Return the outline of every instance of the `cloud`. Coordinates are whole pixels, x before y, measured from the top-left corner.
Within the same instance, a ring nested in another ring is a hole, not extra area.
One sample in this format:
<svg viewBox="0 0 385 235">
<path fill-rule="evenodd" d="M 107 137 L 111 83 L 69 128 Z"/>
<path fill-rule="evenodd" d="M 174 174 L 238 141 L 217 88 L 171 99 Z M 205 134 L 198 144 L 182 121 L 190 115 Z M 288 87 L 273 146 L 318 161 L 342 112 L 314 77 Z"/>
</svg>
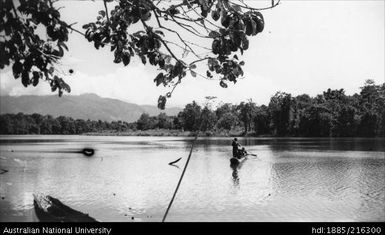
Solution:
<svg viewBox="0 0 385 235">
<path fill-rule="evenodd" d="M 78 70 L 72 76 L 68 76 L 64 79 L 71 87 L 71 91 L 70 95 L 78 95 L 86 93 L 94 93 L 100 96 L 119 99 L 139 104 L 146 104 L 155 105 L 159 96 L 171 90 L 171 88 L 161 86 L 157 87 L 153 81 L 157 71 L 138 63 L 125 67 L 118 68 L 113 72 L 103 75 L 93 76 Z M 218 80 L 207 80 L 203 78 L 195 78 L 190 76 L 186 76 L 175 90 L 172 97 L 168 101 L 168 106 L 182 106 L 195 100 L 202 104 L 207 96 L 216 96 L 218 101 L 237 103 L 251 98 L 258 103 L 267 103 L 275 89 L 275 85 L 271 83 L 271 79 L 269 79 L 252 74 L 246 73 L 245 78 L 238 81 L 235 85 L 231 83 L 227 88 L 220 88 Z M 20 79 L 14 79 L 11 70 L 1 74 L 0 85 L 2 95 L 10 95 L 14 96 L 27 95 L 45 95 L 52 94 L 48 83 L 41 81 L 37 87 L 30 86 L 26 88 L 22 85 Z"/>
<path fill-rule="evenodd" d="M 22 95 L 46 95 L 51 93 L 51 91 L 48 83 L 46 82 L 40 81 L 40 83 L 35 87 L 32 86 L 24 87 L 21 82 L 21 78 L 17 79 L 14 78 L 12 72 L 10 71 L 1 71 L 0 74 L 0 94 L 3 95 L 19 96 Z"/>
<path fill-rule="evenodd" d="M 158 72 L 154 71 L 143 65 L 138 64 L 130 66 L 119 68 L 112 73 L 106 75 L 92 76 L 82 72 L 77 72 L 66 80 L 71 85 L 72 91 L 71 93 L 76 95 L 86 93 L 95 93 L 103 97 L 115 98 L 139 104 L 146 104 L 155 105 L 159 96 L 171 90 L 171 88 L 161 86 L 157 87 L 153 81 Z M 194 100 L 203 103 L 206 96 L 217 96 L 219 101 L 237 103 L 251 98 L 258 103 L 267 103 L 274 92 L 275 94 L 275 88 L 270 79 L 251 74 L 246 73 L 245 78 L 238 81 L 236 85 L 230 83 L 228 88 L 220 88 L 218 80 L 207 80 L 203 78 L 195 78 L 190 76 L 186 76 L 175 90 L 172 96 L 167 102 L 168 106 L 182 106 Z"/>
</svg>

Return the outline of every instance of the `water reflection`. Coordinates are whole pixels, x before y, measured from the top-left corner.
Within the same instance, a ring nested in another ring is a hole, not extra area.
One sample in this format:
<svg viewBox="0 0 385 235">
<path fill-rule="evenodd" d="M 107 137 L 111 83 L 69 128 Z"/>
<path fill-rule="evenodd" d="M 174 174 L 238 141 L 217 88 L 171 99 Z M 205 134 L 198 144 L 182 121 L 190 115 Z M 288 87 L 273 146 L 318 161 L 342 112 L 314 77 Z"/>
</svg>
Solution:
<svg viewBox="0 0 385 235">
<path fill-rule="evenodd" d="M 230 166 L 232 169 L 232 180 L 235 187 L 238 187 L 239 185 L 239 179 L 238 170 L 237 166 L 235 166 L 232 164 L 230 164 Z"/>
</svg>

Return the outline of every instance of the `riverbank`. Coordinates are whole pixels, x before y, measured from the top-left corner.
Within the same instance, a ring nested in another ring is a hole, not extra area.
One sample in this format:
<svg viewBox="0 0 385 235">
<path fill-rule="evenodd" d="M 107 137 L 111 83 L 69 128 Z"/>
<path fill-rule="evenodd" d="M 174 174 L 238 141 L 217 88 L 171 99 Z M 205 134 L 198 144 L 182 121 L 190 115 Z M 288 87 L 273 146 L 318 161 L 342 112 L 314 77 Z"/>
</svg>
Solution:
<svg viewBox="0 0 385 235">
<path fill-rule="evenodd" d="M 151 130 L 146 130 L 142 131 L 140 130 L 132 131 L 134 130 L 121 132 L 117 131 L 113 131 L 93 132 L 85 133 L 82 135 L 95 136 L 156 136 L 154 137 L 161 136 L 184 137 L 190 137 L 195 135 L 195 132 L 189 131 L 176 130 L 158 129 L 153 129 Z M 244 136 L 246 137 L 251 136 L 255 136 L 255 133 L 252 132 L 245 135 L 242 130 L 234 130 L 230 131 L 208 131 L 200 132 L 198 136 L 207 137 L 229 137 Z"/>
</svg>

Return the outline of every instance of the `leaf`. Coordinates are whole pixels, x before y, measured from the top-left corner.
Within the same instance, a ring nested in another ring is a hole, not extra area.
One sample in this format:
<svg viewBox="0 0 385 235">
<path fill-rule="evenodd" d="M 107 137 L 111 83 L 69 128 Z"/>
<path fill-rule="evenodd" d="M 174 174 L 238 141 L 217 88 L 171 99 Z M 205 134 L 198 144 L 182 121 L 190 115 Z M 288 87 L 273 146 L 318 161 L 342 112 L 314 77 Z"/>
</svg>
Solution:
<svg viewBox="0 0 385 235">
<path fill-rule="evenodd" d="M 22 71 L 23 66 L 22 65 L 19 61 L 17 61 L 13 64 L 12 68 L 13 72 L 13 76 L 15 77 L 16 80 L 19 77 Z"/>
<path fill-rule="evenodd" d="M 54 55 L 58 57 L 62 57 L 64 55 L 64 51 L 63 51 L 62 47 L 59 46 L 59 50 L 53 50 L 52 55 Z"/>
<path fill-rule="evenodd" d="M 241 73 L 241 72 L 238 67 L 235 67 L 232 71 L 232 73 L 236 76 L 234 77 L 238 77 Z"/>
<path fill-rule="evenodd" d="M 249 40 L 245 37 L 242 41 L 242 48 L 243 50 L 247 50 L 249 47 Z M 242 50 L 241 52 L 243 53 Z"/>
<path fill-rule="evenodd" d="M 197 65 L 196 67 L 196 64 L 191 64 L 190 67 L 190 69 L 196 69 Z"/>
<path fill-rule="evenodd" d="M 81 27 L 84 29 L 86 29 L 90 27 L 90 24 L 85 24 Z"/>
<path fill-rule="evenodd" d="M 253 20 L 249 18 L 245 18 L 247 19 L 244 19 L 244 21 L 246 28 L 246 35 L 250 36 L 252 34 L 253 30 L 252 22 Z"/>
<path fill-rule="evenodd" d="M 53 84 L 53 86 L 51 83 L 51 91 L 54 92 L 55 92 L 58 87 L 57 84 Z"/>
<path fill-rule="evenodd" d="M 224 88 L 227 88 L 228 86 L 225 82 L 221 81 L 220 82 L 220 86 Z"/>
<path fill-rule="evenodd" d="M 212 38 L 216 38 L 221 36 L 221 34 L 219 32 L 215 31 L 211 31 L 208 36 Z"/>
<path fill-rule="evenodd" d="M 39 72 L 35 71 L 33 73 L 32 84 L 33 86 L 37 86 L 39 82 L 40 76 Z"/>
<path fill-rule="evenodd" d="M 211 18 L 212 16 L 213 20 L 217 21 L 220 17 L 220 13 L 219 15 L 218 11 L 212 11 L 211 14 Z"/>
<path fill-rule="evenodd" d="M 63 89 L 69 93 L 71 92 L 71 89 L 69 85 L 63 81 L 62 80 L 62 84 L 61 85 Z"/>
<path fill-rule="evenodd" d="M 28 71 L 24 71 L 22 74 L 22 84 L 25 86 L 23 87 L 27 87 L 30 83 L 29 75 Z"/>
<path fill-rule="evenodd" d="M 218 63 L 217 60 L 218 59 L 213 58 L 209 58 L 208 61 L 208 66 L 210 71 L 214 71 L 214 68 L 217 63 Z"/>
<path fill-rule="evenodd" d="M 222 26 L 224 26 L 226 28 L 229 26 L 231 18 L 225 13 L 223 14 L 222 15 L 221 22 Z"/>
<path fill-rule="evenodd" d="M 141 58 L 142 63 L 145 64 L 146 64 L 146 57 L 142 55 Z"/>
<path fill-rule="evenodd" d="M 130 62 L 130 55 L 127 53 L 126 52 L 123 56 L 122 61 L 123 59 L 123 63 L 126 67 Z"/>
<path fill-rule="evenodd" d="M 166 55 L 165 58 L 165 63 L 168 64 L 169 64 L 172 58 L 170 57 L 172 56 Z"/>
<path fill-rule="evenodd" d="M 178 9 L 177 10 L 173 4 L 172 6 L 169 6 L 171 7 L 167 10 L 171 16 L 172 15 L 180 14 L 180 11 Z"/>
<path fill-rule="evenodd" d="M 166 109 L 165 108 L 166 101 L 166 97 L 161 95 L 160 97 L 159 95 L 158 102 L 158 108 L 162 110 Z"/>
<path fill-rule="evenodd" d="M 216 40 L 213 41 L 212 46 L 212 52 L 215 54 L 219 54 L 220 52 L 220 41 L 216 39 Z"/>
<path fill-rule="evenodd" d="M 257 34 L 258 33 L 257 28 L 257 23 L 255 18 L 253 19 L 251 19 L 252 31 L 251 35 L 253 35 L 253 36 Z"/>
<path fill-rule="evenodd" d="M 191 70 L 190 71 L 191 75 L 194 77 L 198 76 L 197 75 L 195 71 Z"/>
<path fill-rule="evenodd" d="M 258 20 L 257 21 L 257 32 L 259 33 L 263 31 L 264 27 L 264 21 L 260 19 Z"/>
<path fill-rule="evenodd" d="M 54 67 L 51 66 L 48 71 L 48 73 L 50 73 L 52 75 L 54 71 Z"/>
<path fill-rule="evenodd" d="M 155 30 L 154 32 L 164 37 L 165 37 L 165 35 L 163 31 L 159 30 Z"/>
<path fill-rule="evenodd" d="M 154 82 L 156 82 L 156 86 L 158 86 L 164 82 L 164 74 L 163 73 L 159 73 L 155 79 L 154 78 Z"/>
<path fill-rule="evenodd" d="M 64 42 L 60 41 L 58 41 L 58 46 L 60 47 L 64 47 L 68 52 L 68 47 L 67 46 Z"/>
<path fill-rule="evenodd" d="M 104 10 L 100 10 L 102 11 L 99 11 L 99 14 L 103 17 L 105 17 L 106 13 Z"/>
<path fill-rule="evenodd" d="M 141 15 L 141 20 L 146 21 L 150 19 L 151 17 L 151 13 L 147 11 L 147 12 Z"/>
</svg>

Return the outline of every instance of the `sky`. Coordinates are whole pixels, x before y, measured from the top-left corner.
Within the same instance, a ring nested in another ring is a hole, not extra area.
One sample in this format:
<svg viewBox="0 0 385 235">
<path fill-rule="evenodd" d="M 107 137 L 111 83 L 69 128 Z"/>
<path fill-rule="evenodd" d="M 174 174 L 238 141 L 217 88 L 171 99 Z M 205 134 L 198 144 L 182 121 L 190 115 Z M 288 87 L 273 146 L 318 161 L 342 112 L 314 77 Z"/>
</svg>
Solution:
<svg viewBox="0 0 385 235">
<path fill-rule="evenodd" d="M 209 80 L 188 75 L 176 89 L 167 103 L 168 107 L 176 106 L 182 107 L 193 100 L 203 103 L 205 96 L 217 96 L 217 102 L 226 102 L 237 103 L 251 99 L 258 104 L 268 104 L 269 100 L 278 90 L 296 95 L 307 93 L 313 97 L 329 88 L 334 89 L 344 88 L 348 95 L 358 92 L 366 79 L 373 79 L 377 84 L 384 83 L 384 53 L 385 8 L 383 0 L 369 1 L 350 0 L 308 1 L 282 0 L 280 5 L 271 10 L 261 11 L 265 19 L 265 28 L 262 33 L 250 38 L 250 46 L 241 59 L 246 62 L 244 68 L 245 76 L 235 84 L 229 84 L 229 88 L 221 88 L 217 80 Z M 153 80 L 159 72 L 154 68 L 135 61 L 126 67 L 113 63 L 113 56 L 108 47 L 98 51 L 85 38 L 73 32 L 67 45 L 69 49 L 59 68 L 63 70 L 74 69 L 75 73 L 64 78 L 72 89 L 70 95 L 93 93 L 103 97 L 115 98 L 134 103 L 156 105 L 159 95 L 164 95 L 171 88 L 157 87 Z M 59 4 L 65 7 L 61 10 L 62 18 L 68 22 L 77 22 L 74 27 L 81 30 L 83 24 L 94 21 L 99 10 L 104 9 L 101 1 L 60 0 Z M 0 95 L 23 95 L 27 94 L 42 95 L 52 94 L 47 83 L 41 83 L 36 87 L 23 88 L 21 81 L 13 78 L 10 69 L 0 70 Z M 265 2 L 246 1 L 250 4 L 265 4 Z"/>
</svg>

